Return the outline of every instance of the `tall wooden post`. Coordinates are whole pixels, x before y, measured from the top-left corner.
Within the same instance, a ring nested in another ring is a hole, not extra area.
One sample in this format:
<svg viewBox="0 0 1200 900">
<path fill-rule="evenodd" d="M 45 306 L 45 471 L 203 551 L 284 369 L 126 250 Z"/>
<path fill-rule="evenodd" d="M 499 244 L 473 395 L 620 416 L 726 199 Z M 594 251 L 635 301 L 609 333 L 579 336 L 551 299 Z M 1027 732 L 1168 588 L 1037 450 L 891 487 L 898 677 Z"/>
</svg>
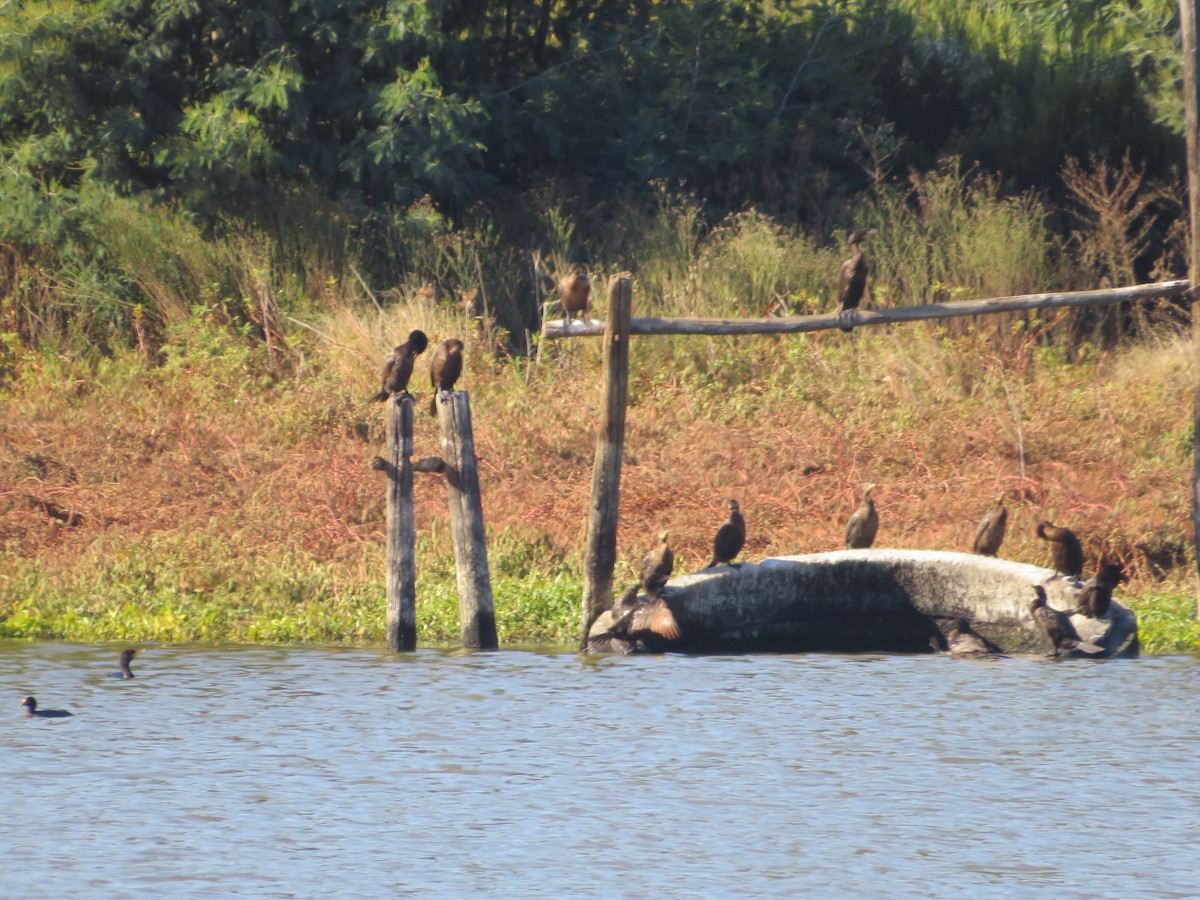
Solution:
<svg viewBox="0 0 1200 900">
<path fill-rule="evenodd" d="M 631 314 L 632 278 L 622 274 L 610 280 L 603 354 L 604 378 L 604 402 L 594 461 L 586 547 L 585 572 L 581 616 L 581 646 L 586 645 L 588 628 L 598 615 L 612 603 L 613 582 L 619 509 L 619 487 L 622 464 L 628 384 L 629 334 Z"/>
<path fill-rule="evenodd" d="M 1193 408 L 1193 443 L 1192 514 L 1198 578 L 1200 576 L 1200 318 L 1197 314 L 1196 292 L 1200 274 L 1200 132 L 1200 118 L 1197 80 L 1200 75 L 1200 65 L 1197 58 L 1197 0 L 1179 0 L 1181 34 L 1189 199 L 1191 254 L 1189 272 L 1192 294 L 1192 338 L 1194 385 Z M 1200 581 L 1198 581 L 1197 614 L 1200 615 Z"/>
<path fill-rule="evenodd" d="M 387 590 L 386 635 L 389 650 L 416 650 L 415 577 L 415 544 L 412 455 L 413 451 L 413 401 L 411 396 L 403 395 L 389 400 L 387 419 L 387 458 L 388 490 L 386 510 L 387 538 L 386 550 Z"/>
<path fill-rule="evenodd" d="M 498 644 L 482 507 L 468 392 L 439 392 L 437 403 L 448 492 L 450 517 L 456 563 L 457 584 L 460 602 L 460 623 L 464 648 L 496 649 Z"/>
</svg>

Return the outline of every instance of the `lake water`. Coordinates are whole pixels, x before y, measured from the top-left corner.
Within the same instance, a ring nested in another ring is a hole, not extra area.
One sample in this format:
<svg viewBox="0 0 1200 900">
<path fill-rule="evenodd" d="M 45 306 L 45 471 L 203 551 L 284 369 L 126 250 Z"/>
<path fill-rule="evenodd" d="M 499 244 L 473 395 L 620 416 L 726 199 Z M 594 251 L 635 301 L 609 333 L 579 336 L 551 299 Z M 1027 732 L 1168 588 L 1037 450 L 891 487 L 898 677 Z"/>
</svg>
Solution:
<svg viewBox="0 0 1200 900">
<path fill-rule="evenodd" d="M 1019 658 L 988 663 L 932 657 L 803 655 L 586 659 L 571 653 L 512 651 L 473 654 L 261 647 L 149 648 L 134 661 L 135 681 L 109 680 L 120 647 L 0 641 L 0 693 L 11 700 L 0 721 L 4 781 L 0 817 L 0 898 L 310 896 L 534 897 L 1195 897 L 1200 895 L 1200 660 L 1178 657 L 1099 662 Z M 71 719 L 26 719 L 18 704 L 30 692 L 43 707 L 70 709 Z"/>
</svg>

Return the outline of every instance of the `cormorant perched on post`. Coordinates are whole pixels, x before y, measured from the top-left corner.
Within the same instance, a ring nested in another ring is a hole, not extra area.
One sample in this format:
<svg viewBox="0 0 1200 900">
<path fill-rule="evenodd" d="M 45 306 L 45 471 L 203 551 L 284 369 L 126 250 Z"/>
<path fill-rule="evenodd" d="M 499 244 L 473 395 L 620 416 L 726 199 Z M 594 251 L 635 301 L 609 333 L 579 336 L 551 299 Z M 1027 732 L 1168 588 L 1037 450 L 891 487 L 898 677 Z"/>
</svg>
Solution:
<svg viewBox="0 0 1200 900">
<path fill-rule="evenodd" d="M 436 416 L 437 412 L 436 404 L 439 391 L 451 391 L 462 372 L 463 361 L 462 354 L 464 343 L 456 338 L 450 338 L 440 344 L 431 361 L 431 381 L 434 391 L 430 404 L 430 416 Z"/>
<path fill-rule="evenodd" d="M 48 709 L 38 709 L 37 702 L 33 696 L 26 696 L 20 705 L 25 708 L 25 716 L 30 717 L 52 718 L 67 717 L 73 716 L 70 712 L 64 710 Z"/>
<path fill-rule="evenodd" d="M 1051 642 L 1056 656 L 1063 650 L 1074 649 L 1079 643 L 1080 639 L 1067 615 L 1048 606 L 1046 592 L 1042 585 L 1034 585 L 1036 599 L 1031 601 L 1029 609 L 1032 617 L 1041 631 Z"/>
<path fill-rule="evenodd" d="M 1068 528 L 1055 526 L 1045 519 L 1036 525 L 1036 534 L 1040 538 L 1051 543 L 1054 565 L 1057 572 L 1068 577 L 1078 578 L 1083 571 L 1084 556 L 1081 544 L 1076 535 Z"/>
<path fill-rule="evenodd" d="M 659 591 L 666 583 L 673 571 L 674 555 L 672 550 L 668 545 L 669 532 L 665 529 L 659 533 L 659 545 L 645 555 L 641 569 L 641 585 L 649 596 L 656 597 Z"/>
<path fill-rule="evenodd" d="M 972 549 L 974 553 L 990 556 L 996 556 L 1005 536 L 1007 520 L 1007 511 L 1003 504 L 1004 494 L 1002 492 L 996 495 L 994 508 L 988 512 L 980 522 L 975 533 L 972 544 Z"/>
<path fill-rule="evenodd" d="M 875 232 L 865 230 L 853 230 L 846 240 L 851 250 L 851 256 L 843 262 L 839 273 L 838 294 L 839 305 L 838 318 L 844 320 L 851 316 L 865 295 L 869 268 L 868 262 L 859 245 Z M 852 326 L 842 325 L 841 330 L 845 332 L 852 332 Z"/>
<path fill-rule="evenodd" d="M 108 677 L 126 679 L 133 679 L 135 676 L 131 669 L 130 664 L 132 659 L 138 651 L 135 649 L 126 649 L 121 652 L 119 659 L 119 671 L 110 673 Z"/>
<path fill-rule="evenodd" d="M 404 343 L 395 347 L 385 362 L 381 372 L 382 382 L 381 390 L 370 399 L 376 402 L 384 402 L 390 395 L 407 393 L 407 386 L 413 370 L 415 356 L 423 352 L 428 344 L 428 337 L 421 330 L 412 330 Z"/>
<path fill-rule="evenodd" d="M 590 321 L 588 314 L 588 303 L 591 287 L 590 281 L 583 265 L 579 263 L 573 263 L 568 274 L 559 282 L 558 287 L 560 302 L 564 312 L 564 320 L 569 325 L 573 313 L 580 313 L 585 321 Z"/>
<path fill-rule="evenodd" d="M 718 529 L 714 537 L 712 558 L 706 568 L 711 568 L 724 564 L 732 564 L 732 560 L 736 557 L 743 547 L 745 540 L 745 521 L 740 511 L 738 501 L 731 499 L 726 499 L 725 504 L 729 509 L 729 515 L 727 519 Z"/>
<path fill-rule="evenodd" d="M 867 483 L 862 486 L 862 502 L 850 518 L 847 525 L 845 541 L 847 549 L 863 549 L 871 547 L 876 536 L 879 523 L 879 519 L 871 495 L 877 485 L 873 483 Z"/>
<path fill-rule="evenodd" d="M 973 630 L 968 620 L 964 617 L 958 617 L 951 624 L 946 634 L 947 648 L 950 655 L 955 658 L 978 658 L 1002 655 L 984 639 Z"/>
<path fill-rule="evenodd" d="M 1106 617 L 1111 605 L 1113 590 L 1126 578 L 1122 565 L 1109 563 L 1105 565 L 1090 579 L 1082 587 L 1074 613 L 1094 618 Z"/>
</svg>

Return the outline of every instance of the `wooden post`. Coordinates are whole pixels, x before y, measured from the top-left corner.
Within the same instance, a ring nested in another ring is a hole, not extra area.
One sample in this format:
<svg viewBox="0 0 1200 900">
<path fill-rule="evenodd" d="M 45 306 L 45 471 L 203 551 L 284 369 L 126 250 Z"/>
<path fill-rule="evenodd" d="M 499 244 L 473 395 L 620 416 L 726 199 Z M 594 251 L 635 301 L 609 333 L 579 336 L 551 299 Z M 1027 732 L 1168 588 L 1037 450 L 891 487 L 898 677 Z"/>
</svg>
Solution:
<svg viewBox="0 0 1200 900">
<path fill-rule="evenodd" d="M 389 650 L 416 650 L 415 580 L 415 544 L 412 455 L 413 451 L 413 401 L 411 396 L 403 395 L 389 400 L 387 418 L 387 458 L 388 490 L 386 510 L 387 536 L 386 556 L 387 586 L 386 636 Z"/>
<path fill-rule="evenodd" d="M 603 353 L 604 379 L 604 402 L 594 462 L 586 548 L 585 571 L 581 616 L 581 646 L 585 646 L 588 628 L 598 615 L 612 603 L 613 576 L 616 559 L 616 546 L 619 505 L 619 487 L 622 464 L 628 382 L 629 340 L 631 313 L 632 278 L 622 274 L 610 280 Z"/>
<path fill-rule="evenodd" d="M 1189 194 L 1190 230 L 1191 250 L 1189 272 L 1192 294 L 1193 378 L 1193 439 L 1192 514 L 1197 571 L 1200 578 L 1200 364 L 1200 319 L 1197 315 L 1195 293 L 1200 275 L 1200 120 L 1197 79 L 1200 75 L 1200 65 L 1198 61 L 1196 0 L 1179 0 L 1185 116 L 1185 127 Z M 1200 616 L 1200 581 L 1198 581 L 1197 606 L 1196 613 Z"/>
<path fill-rule="evenodd" d="M 468 392 L 439 392 L 437 403 L 448 492 L 450 517 L 456 562 L 457 584 L 460 601 L 460 623 L 464 648 L 496 649 L 498 645 L 481 499 Z"/>
</svg>

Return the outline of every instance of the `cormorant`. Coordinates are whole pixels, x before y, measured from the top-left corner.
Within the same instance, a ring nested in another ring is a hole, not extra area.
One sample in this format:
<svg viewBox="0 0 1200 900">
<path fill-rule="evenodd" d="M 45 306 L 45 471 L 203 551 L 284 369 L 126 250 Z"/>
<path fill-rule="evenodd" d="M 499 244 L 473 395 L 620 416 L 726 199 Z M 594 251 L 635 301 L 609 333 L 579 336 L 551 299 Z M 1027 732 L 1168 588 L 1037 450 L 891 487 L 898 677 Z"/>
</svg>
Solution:
<svg viewBox="0 0 1200 900">
<path fill-rule="evenodd" d="M 385 362 L 381 372 L 382 382 L 381 390 L 372 397 L 372 401 L 380 402 L 385 401 L 393 394 L 407 393 L 407 386 L 413 370 L 415 356 L 423 352 L 428 345 L 428 338 L 421 330 L 412 330 L 405 342 L 395 347 Z"/>
<path fill-rule="evenodd" d="M 430 416 L 437 416 L 437 399 L 439 391 L 452 391 L 462 371 L 463 361 L 462 354 L 464 343 L 455 337 L 442 341 L 431 360 L 431 383 L 435 392 L 430 402 Z"/>
<path fill-rule="evenodd" d="M 577 262 L 571 265 L 569 273 L 559 282 L 558 289 L 561 305 L 563 309 L 565 322 L 569 324 L 573 313 L 580 313 L 585 321 L 590 321 L 588 314 L 588 302 L 591 288 L 590 281 L 583 266 Z"/>
<path fill-rule="evenodd" d="M 972 549 L 974 553 L 990 556 L 996 556 L 1005 536 L 1007 520 L 1007 511 L 1003 504 L 1004 494 L 1002 492 L 996 495 L 994 508 L 988 512 L 980 522 L 975 533 L 972 544 Z"/>
<path fill-rule="evenodd" d="M 1083 568 L 1084 556 L 1081 544 L 1076 535 L 1068 528 L 1055 526 L 1045 519 L 1036 525 L 1036 533 L 1039 538 L 1051 542 L 1054 565 L 1057 572 L 1068 577 L 1077 578 L 1081 575 Z"/>
<path fill-rule="evenodd" d="M 852 255 L 843 262 L 839 273 L 838 292 L 839 308 L 838 317 L 843 320 L 850 317 L 865 295 L 869 268 L 868 262 L 859 245 L 863 241 L 872 235 L 874 231 L 860 230 L 853 230 L 847 238 Z M 845 332 L 852 332 L 852 326 L 842 325 L 841 330 Z"/>
<path fill-rule="evenodd" d="M 1048 606 L 1046 593 L 1043 585 L 1034 585 L 1036 597 L 1030 604 L 1030 613 L 1040 630 L 1051 641 L 1056 656 L 1063 650 L 1074 649 L 1080 643 L 1080 638 L 1067 615 Z"/>
<path fill-rule="evenodd" d="M 659 533 L 659 545 L 646 554 L 642 562 L 641 573 L 641 585 L 649 596 L 657 596 L 659 591 L 666 583 L 673 571 L 674 555 L 672 550 L 668 545 L 669 532 L 664 530 Z"/>
<path fill-rule="evenodd" d="M 871 495 L 876 487 L 875 483 L 867 483 L 862 486 L 862 502 L 849 519 L 846 531 L 846 548 L 851 549 L 863 549 L 871 547 L 876 536 L 879 523 L 879 519 Z"/>
<path fill-rule="evenodd" d="M 991 657 L 1000 655 L 997 649 L 974 631 L 966 617 L 958 617 L 951 624 L 946 634 L 947 648 L 950 655 L 955 658 L 976 658 Z"/>
<path fill-rule="evenodd" d="M 732 560 L 736 557 L 743 547 L 745 540 L 745 523 L 737 501 L 733 499 L 726 499 L 725 504 L 729 509 L 729 515 L 726 521 L 721 524 L 714 537 L 712 558 L 706 568 L 711 568 L 727 563 L 732 564 Z"/>
<path fill-rule="evenodd" d="M 109 673 L 110 678 L 133 679 L 135 676 L 130 667 L 130 663 L 132 659 L 138 651 L 135 649 L 126 649 L 121 652 L 119 660 L 119 671 Z"/>
<path fill-rule="evenodd" d="M 25 716 L 30 717 L 52 718 L 69 717 L 73 715 L 69 712 L 64 710 L 48 709 L 38 709 L 36 699 L 32 696 L 26 696 L 20 705 L 25 708 Z"/>
<path fill-rule="evenodd" d="M 1106 564 L 1089 580 L 1082 587 L 1074 613 L 1080 614 L 1093 618 L 1106 618 L 1111 605 L 1113 591 L 1126 577 L 1122 566 L 1118 564 Z"/>
<path fill-rule="evenodd" d="M 666 641 L 676 640 L 680 635 L 679 627 L 665 600 L 660 596 L 651 596 L 643 600 L 638 597 L 640 585 L 635 584 L 626 589 L 613 607 L 614 622 L 607 631 L 589 638 L 588 643 L 589 648 L 596 651 L 618 651 L 627 654 L 639 649 L 656 649 Z"/>
</svg>

